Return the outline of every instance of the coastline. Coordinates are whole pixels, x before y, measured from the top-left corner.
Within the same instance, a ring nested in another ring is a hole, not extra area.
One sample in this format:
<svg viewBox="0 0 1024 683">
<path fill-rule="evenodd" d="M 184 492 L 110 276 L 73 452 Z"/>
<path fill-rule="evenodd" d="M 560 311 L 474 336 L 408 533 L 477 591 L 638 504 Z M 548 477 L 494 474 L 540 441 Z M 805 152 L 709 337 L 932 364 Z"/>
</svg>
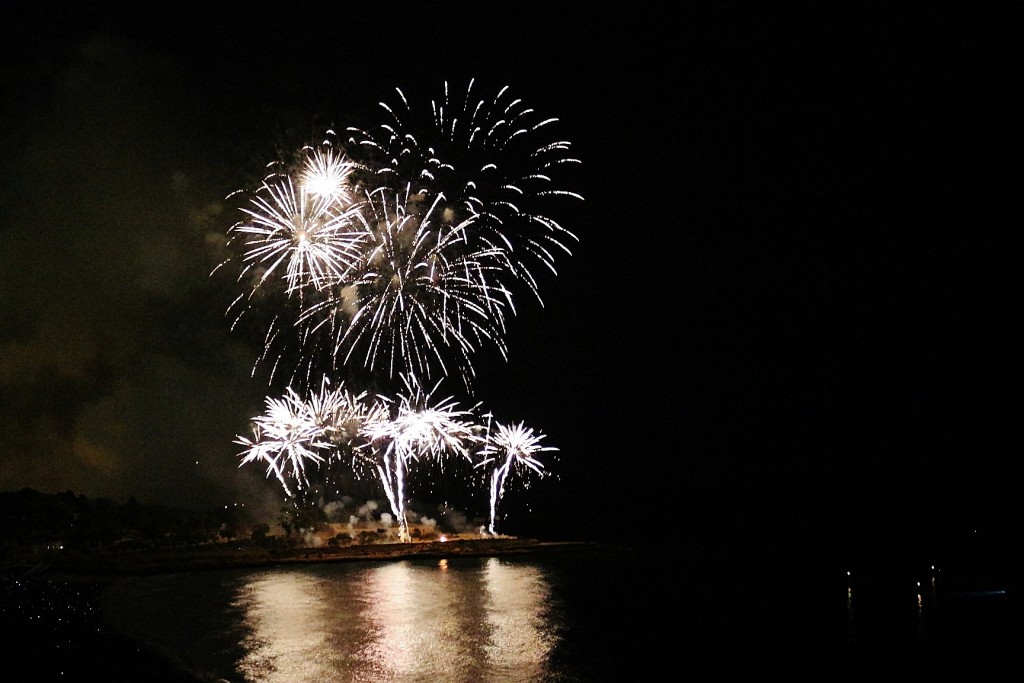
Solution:
<svg viewBox="0 0 1024 683">
<path fill-rule="evenodd" d="M 100 582 L 122 576 L 308 563 L 397 560 L 410 558 L 425 559 L 439 559 L 447 557 L 521 554 L 560 550 L 592 548 L 599 545 L 593 542 L 565 541 L 544 541 L 511 537 L 421 541 L 402 543 L 377 543 L 313 547 L 264 547 L 227 543 L 196 547 L 103 552 L 55 557 L 37 569 L 38 573 L 57 580 L 82 580 Z"/>
</svg>

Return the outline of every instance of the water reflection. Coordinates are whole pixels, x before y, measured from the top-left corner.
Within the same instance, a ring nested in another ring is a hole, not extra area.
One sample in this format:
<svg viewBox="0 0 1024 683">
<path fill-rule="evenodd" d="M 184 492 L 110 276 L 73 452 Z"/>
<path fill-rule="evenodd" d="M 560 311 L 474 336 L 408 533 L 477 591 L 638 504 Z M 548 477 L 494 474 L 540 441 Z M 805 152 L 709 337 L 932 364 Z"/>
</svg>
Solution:
<svg viewBox="0 0 1024 683">
<path fill-rule="evenodd" d="M 332 647 L 332 640 L 338 631 L 329 627 L 332 620 L 330 601 L 325 600 L 323 582 L 316 577 L 296 572 L 279 571 L 256 574 L 240 586 L 232 606 L 240 610 L 243 624 L 241 646 L 245 654 L 237 665 L 245 680 L 273 682 L 322 680 L 324 670 L 329 670 L 335 657 L 345 655 Z"/>
<path fill-rule="evenodd" d="M 236 668 L 246 681 L 302 683 L 306 681 L 532 681 L 545 679 L 551 652 L 559 641 L 559 628 L 548 615 L 552 587 L 542 569 L 530 565 L 490 558 L 477 560 L 403 561 L 332 571 L 332 567 L 278 569 L 245 575 L 237 586 L 232 607 L 240 612 L 243 654 Z"/>
<path fill-rule="evenodd" d="M 546 610 L 550 589 L 542 573 L 535 567 L 509 565 L 491 557 L 487 562 L 483 573 L 487 595 L 485 606 L 490 634 L 485 650 L 493 672 L 503 680 L 542 680 L 550 653 L 559 639 Z"/>
</svg>

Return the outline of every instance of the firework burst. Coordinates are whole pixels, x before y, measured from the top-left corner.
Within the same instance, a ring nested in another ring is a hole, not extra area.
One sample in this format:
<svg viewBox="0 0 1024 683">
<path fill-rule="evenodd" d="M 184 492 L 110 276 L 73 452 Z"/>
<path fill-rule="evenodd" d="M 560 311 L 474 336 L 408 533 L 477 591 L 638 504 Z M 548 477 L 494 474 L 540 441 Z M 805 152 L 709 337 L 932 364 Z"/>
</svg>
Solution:
<svg viewBox="0 0 1024 683">
<path fill-rule="evenodd" d="M 378 475 L 399 524 L 399 536 L 402 541 L 410 541 L 406 512 L 406 483 L 410 467 L 422 457 L 439 460 L 456 455 L 470 461 L 476 445 L 482 442 L 480 435 L 482 427 L 475 421 L 472 410 L 462 409 L 452 397 L 434 399 L 439 383 L 427 392 L 413 376 L 403 376 L 405 388 L 390 418 L 366 424 L 365 433 Z"/>
<path fill-rule="evenodd" d="M 306 147 L 300 176 L 302 185 L 308 193 L 343 209 L 353 204 L 353 188 L 351 184 L 351 178 L 357 167 L 345 154 L 334 149 L 331 139 L 327 138 L 320 147 Z M 334 131 L 328 131 L 329 136 Z"/>
<path fill-rule="evenodd" d="M 248 217 L 232 227 L 229 232 L 242 238 L 242 277 L 249 277 L 254 291 L 282 275 L 289 294 L 311 289 L 316 290 L 346 278 L 359 262 L 367 236 L 361 229 L 363 224 L 357 219 L 359 209 L 345 183 L 355 165 L 329 148 L 308 148 L 304 165 L 298 173 L 276 172 L 267 177 L 251 198 L 249 204 L 240 210 Z"/>
<path fill-rule="evenodd" d="M 238 437 L 235 442 L 244 448 L 240 465 L 258 461 L 266 463 L 268 476 L 274 474 L 289 496 L 293 495 L 288 483 L 288 479 L 294 479 L 300 489 L 308 484 L 306 468 L 309 463 L 320 464 L 326 460 L 326 454 L 333 446 L 327 435 L 326 425 L 310 409 L 297 393 L 289 389 L 284 397 L 279 399 L 270 398 L 266 399 L 266 413 L 252 419 L 252 437 Z"/>
<path fill-rule="evenodd" d="M 380 183 L 397 189 L 411 183 L 413 192 L 446 197 L 441 211 L 446 220 L 456 221 L 472 216 L 472 239 L 506 252 L 510 274 L 527 284 L 539 301 L 540 297 L 532 267 L 539 263 L 555 273 L 556 253 L 571 254 L 568 244 L 579 239 L 546 212 L 547 201 L 557 197 L 583 200 L 580 194 L 560 188 L 556 179 L 561 170 L 581 162 L 570 155 L 571 143 L 563 140 L 552 141 L 545 135 L 557 124 L 558 118 L 543 118 L 517 98 L 511 97 L 509 87 L 502 88 L 493 99 L 477 99 L 471 80 L 463 96 L 454 94 L 446 81 L 441 97 L 422 107 L 413 107 L 401 89 L 396 89 L 398 103 L 380 103 L 388 121 L 372 129 L 349 128 L 351 153 L 365 155 Z"/>
<path fill-rule="evenodd" d="M 321 354 L 316 350 L 322 345 L 302 323 L 304 312 L 324 299 L 322 293 L 352 278 L 357 267 L 362 261 L 370 235 L 365 231 L 349 180 L 357 166 L 327 140 L 318 146 L 306 146 L 291 160 L 280 160 L 269 165 L 270 171 L 252 193 L 240 193 L 247 201 L 239 209 L 246 217 L 228 229 L 228 246 L 238 253 L 238 282 L 245 282 L 245 289 L 228 308 L 234 316 L 233 329 L 246 317 L 263 315 L 267 310 L 273 313 L 266 325 L 263 350 L 254 366 L 271 363 L 271 380 L 277 373 L 279 364 L 287 357 L 297 359 L 288 381 L 289 385 L 301 378 L 307 383 Z"/>
<path fill-rule="evenodd" d="M 490 486 L 490 520 L 488 530 L 492 535 L 496 534 L 497 507 L 504 494 L 506 484 L 512 476 L 525 477 L 532 475 L 543 477 L 546 473 L 543 465 L 537 457 L 539 453 L 559 450 L 554 447 L 541 445 L 544 435 L 526 427 L 521 423 L 508 425 L 496 423 L 493 431 L 488 430 L 485 446 L 480 453 L 482 460 L 475 466 L 483 468 L 491 467 Z"/>
<path fill-rule="evenodd" d="M 506 357 L 505 335 L 506 311 L 514 311 L 510 292 L 490 278 L 502 269 L 504 254 L 496 249 L 471 250 L 466 238 L 467 223 L 448 224 L 437 214 L 438 198 L 425 208 L 420 201 L 411 201 L 406 193 L 394 193 L 384 187 L 367 195 L 359 216 L 368 239 L 357 278 L 338 283 L 321 302 L 306 307 L 301 320 L 314 331 L 328 330 L 333 337 L 334 356 L 346 365 L 356 362 L 371 370 L 380 370 L 390 378 L 406 372 L 426 381 L 436 375 L 447 376 L 457 370 L 468 388 L 474 375 L 471 356 L 484 344 L 492 344 Z"/>
</svg>

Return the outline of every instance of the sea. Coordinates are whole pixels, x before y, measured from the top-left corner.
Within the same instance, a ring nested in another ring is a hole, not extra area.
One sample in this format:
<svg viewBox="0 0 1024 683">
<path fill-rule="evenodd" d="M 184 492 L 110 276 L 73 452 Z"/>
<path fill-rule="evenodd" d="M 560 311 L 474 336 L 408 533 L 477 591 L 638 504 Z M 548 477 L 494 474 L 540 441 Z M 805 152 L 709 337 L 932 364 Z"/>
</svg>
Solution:
<svg viewBox="0 0 1024 683">
<path fill-rule="evenodd" d="M 834 561 L 696 550 L 679 545 L 633 547 L 581 544 L 517 555 L 350 561 L 211 570 L 120 578 L 105 590 L 100 607 L 105 626 L 146 644 L 201 681 L 283 683 L 366 682 L 475 683 L 788 680 L 1017 680 L 1024 662 L 1020 586 L 1015 568 L 962 562 L 957 566 L 899 561 L 842 565 Z"/>
</svg>

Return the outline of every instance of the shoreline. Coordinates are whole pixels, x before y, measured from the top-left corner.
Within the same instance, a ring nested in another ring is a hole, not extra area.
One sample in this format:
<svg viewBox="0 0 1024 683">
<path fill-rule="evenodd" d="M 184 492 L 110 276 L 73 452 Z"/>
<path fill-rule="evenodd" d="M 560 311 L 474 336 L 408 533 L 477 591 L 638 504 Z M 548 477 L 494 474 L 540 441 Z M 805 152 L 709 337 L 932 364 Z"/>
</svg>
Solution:
<svg viewBox="0 0 1024 683">
<path fill-rule="evenodd" d="M 263 547 L 230 543 L 178 548 L 99 552 L 56 556 L 32 565 L 23 561 L 20 565 L 33 575 L 55 581 L 82 581 L 99 583 L 125 576 L 295 564 L 412 559 L 438 559 L 452 557 L 529 554 L 546 551 L 594 548 L 600 545 L 594 542 L 572 541 L 546 541 L 511 537 L 420 541 L 401 543 L 377 543 L 314 547 Z"/>
</svg>

